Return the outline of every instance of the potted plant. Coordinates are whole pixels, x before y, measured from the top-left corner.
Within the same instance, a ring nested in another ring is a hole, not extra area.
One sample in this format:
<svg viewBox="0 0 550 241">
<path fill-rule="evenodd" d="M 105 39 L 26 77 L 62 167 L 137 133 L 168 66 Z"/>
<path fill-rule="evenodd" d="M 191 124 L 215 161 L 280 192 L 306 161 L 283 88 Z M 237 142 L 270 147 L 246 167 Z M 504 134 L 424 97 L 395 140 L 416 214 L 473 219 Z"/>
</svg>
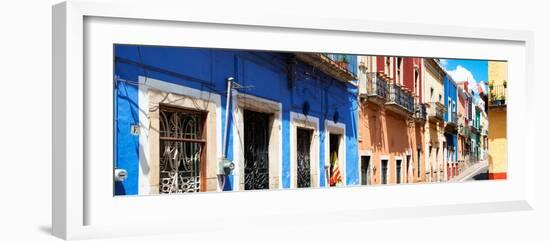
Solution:
<svg viewBox="0 0 550 241">
<path fill-rule="evenodd" d="M 493 94 L 493 98 L 494 98 L 492 102 L 495 104 L 493 105 L 499 106 L 504 104 L 504 97 L 503 95 L 499 95 L 497 96 Z"/>
<path fill-rule="evenodd" d="M 505 103 L 505 99 L 504 95 L 499 95 L 498 99 L 499 97 L 499 103 L 500 105 L 504 105 Z"/>
<path fill-rule="evenodd" d="M 489 89 L 492 90 L 494 86 L 494 85 L 493 81 L 489 81 Z"/>
<path fill-rule="evenodd" d="M 503 84 L 504 88 L 507 88 L 507 81 L 505 80 L 504 79 Z"/>
</svg>

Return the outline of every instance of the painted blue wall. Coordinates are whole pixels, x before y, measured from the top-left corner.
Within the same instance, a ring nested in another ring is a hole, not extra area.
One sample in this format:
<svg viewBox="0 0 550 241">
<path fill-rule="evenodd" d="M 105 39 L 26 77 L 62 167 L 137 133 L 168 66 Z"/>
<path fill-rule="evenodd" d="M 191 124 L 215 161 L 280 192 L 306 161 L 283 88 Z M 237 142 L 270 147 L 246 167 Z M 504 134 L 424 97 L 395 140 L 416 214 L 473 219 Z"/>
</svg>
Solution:
<svg viewBox="0 0 550 241">
<path fill-rule="evenodd" d="M 458 110 L 457 86 L 455 82 L 448 76 L 445 76 L 444 83 L 444 92 L 445 106 L 447 110 L 447 114 L 445 116 L 445 122 L 449 122 L 449 113 L 451 112 L 455 112 L 455 114 Z M 455 103 L 453 108 L 452 109 L 449 105 L 448 100 L 451 99 L 451 101 Z"/>
<path fill-rule="evenodd" d="M 134 125 L 139 123 L 138 110 L 138 88 L 134 85 L 130 85 L 124 82 L 116 81 L 115 96 L 115 102 L 116 106 L 115 111 L 115 146 L 116 144 L 115 153 L 115 168 L 127 169 L 128 173 L 128 178 L 122 182 L 115 182 L 115 193 L 122 195 L 133 195 L 138 193 L 138 167 L 137 163 L 139 163 L 139 137 L 131 134 L 130 126 Z"/>
<path fill-rule="evenodd" d="M 357 123 L 357 88 L 353 85 L 347 84 L 337 80 L 304 63 L 298 61 L 293 69 L 293 74 L 289 75 L 289 60 L 291 54 L 260 51 L 244 51 L 192 48 L 115 45 L 115 77 L 118 81 L 115 90 L 117 94 L 115 101 L 116 109 L 116 165 L 129 171 L 129 178 L 123 182 L 115 184 L 115 194 L 136 194 L 139 162 L 139 138 L 130 134 L 130 125 L 138 123 L 138 104 L 137 88 L 138 76 L 143 76 L 218 94 L 225 96 L 227 78 L 232 76 L 239 85 L 254 87 L 238 91 L 278 102 L 282 105 L 283 164 L 282 169 L 282 177 L 283 188 L 290 188 L 290 140 L 290 111 L 301 113 L 303 104 L 306 100 L 310 106 L 309 115 L 319 118 L 320 138 L 319 146 L 321 186 L 325 186 L 324 157 L 325 149 L 324 123 L 326 119 L 333 120 L 335 112 L 338 112 L 338 122 L 346 124 L 346 184 L 358 184 Z M 227 155 L 228 160 L 233 160 L 232 145 L 235 135 L 229 127 Z M 226 117 L 225 98 L 222 98 L 222 124 Z M 225 190 L 231 190 L 233 179 L 230 175 L 226 182 Z M 350 66 L 356 63 L 356 58 L 350 58 Z M 229 126 L 233 125 L 230 114 Z"/>
<path fill-rule="evenodd" d="M 458 92 L 456 83 L 446 74 L 444 81 L 444 94 L 445 106 L 447 111 L 444 118 L 445 122 L 450 122 L 450 113 L 453 112 L 458 113 Z M 445 132 L 446 141 L 448 146 L 454 146 L 454 160 L 458 160 L 458 153 L 457 144 L 458 140 L 456 131 L 452 133 Z M 451 105 L 449 105 L 449 98 L 451 101 Z M 454 107 L 453 109 L 452 103 L 454 103 Z"/>
</svg>

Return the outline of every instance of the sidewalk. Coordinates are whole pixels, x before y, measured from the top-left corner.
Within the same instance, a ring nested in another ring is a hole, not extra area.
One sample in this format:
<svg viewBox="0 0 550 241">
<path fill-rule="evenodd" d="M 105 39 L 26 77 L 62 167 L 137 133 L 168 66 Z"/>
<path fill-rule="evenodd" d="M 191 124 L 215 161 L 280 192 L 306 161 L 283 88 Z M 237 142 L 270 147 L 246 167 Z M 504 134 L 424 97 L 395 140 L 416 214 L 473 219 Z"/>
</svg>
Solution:
<svg viewBox="0 0 550 241">
<path fill-rule="evenodd" d="M 461 182 L 471 178 L 476 175 L 480 173 L 481 170 L 488 167 L 488 161 L 484 160 L 477 163 L 469 167 L 465 170 L 461 172 L 458 176 L 456 176 L 449 181 L 453 182 Z"/>
</svg>

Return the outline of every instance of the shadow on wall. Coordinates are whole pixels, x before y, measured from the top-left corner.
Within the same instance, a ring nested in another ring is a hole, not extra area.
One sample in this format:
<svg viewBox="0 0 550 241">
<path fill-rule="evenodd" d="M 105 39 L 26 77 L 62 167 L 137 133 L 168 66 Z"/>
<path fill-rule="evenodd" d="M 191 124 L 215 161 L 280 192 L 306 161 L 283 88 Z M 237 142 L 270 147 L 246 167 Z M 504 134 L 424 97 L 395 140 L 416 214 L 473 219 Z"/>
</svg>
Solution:
<svg viewBox="0 0 550 241">
<path fill-rule="evenodd" d="M 383 152 L 384 146 L 384 140 L 383 138 L 385 133 L 384 132 L 383 124 L 381 115 L 377 113 L 380 110 L 376 109 L 372 110 L 364 106 L 364 115 L 367 120 L 367 131 L 370 136 L 370 141 L 374 152 Z"/>
<path fill-rule="evenodd" d="M 126 191 L 122 183 L 123 182 L 115 181 L 114 183 L 115 189 L 116 196 L 117 195 L 126 195 Z"/>
<path fill-rule="evenodd" d="M 386 115 L 386 127 L 389 145 L 388 152 L 391 153 L 404 153 L 409 148 L 411 143 L 408 126 L 406 120 L 407 119 L 399 119 L 391 115 Z"/>
</svg>

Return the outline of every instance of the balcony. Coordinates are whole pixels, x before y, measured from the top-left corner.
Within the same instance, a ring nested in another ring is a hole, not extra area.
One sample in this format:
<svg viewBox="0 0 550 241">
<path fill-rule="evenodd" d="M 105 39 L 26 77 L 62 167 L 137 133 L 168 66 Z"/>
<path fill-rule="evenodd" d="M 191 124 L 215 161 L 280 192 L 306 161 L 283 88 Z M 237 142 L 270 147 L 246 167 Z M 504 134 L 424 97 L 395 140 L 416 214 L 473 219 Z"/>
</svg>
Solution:
<svg viewBox="0 0 550 241">
<path fill-rule="evenodd" d="M 458 125 L 458 116 L 456 112 L 449 112 L 451 113 L 447 113 L 447 121 L 445 127 L 448 131 L 449 130 L 453 131 L 457 129 Z"/>
<path fill-rule="evenodd" d="M 442 121 L 444 120 L 444 116 L 446 112 L 446 108 L 445 105 L 440 102 L 430 102 L 428 108 L 428 116 L 429 120 L 434 121 Z"/>
<path fill-rule="evenodd" d="M 470 127 L 468 126 L 462 126 L 462 124 L 459 128 L 459 132 L 458 133 L 466 138 L 471 138 L 471 134 Z"/>
<path fill-rule="evenodd" d="M 490 92 L 489 101 L 489 107 L 497 108 L 498 107 L 505 107 L 506 105 L 506 85 L 492 85 L 491 84 L 489 94 Z"/>
<path fill-rule="evenodd" d="M 409 92 L 405 90 L 400 86 L 396 84 L 389 84 L 389 97 L 386 103 L 386 108 L 404 116 L 411 116 L 414 112 L 414 101 L 412 96 Z"/>
<path fill-rule="evenodd" d="M 388 85 L 386 80 L 378 73 L 370 72 L 372 73 L 367 73 L 366 86 L 365 85 L 366 91 L 362 97 L 366 97 L 367 101 L 381 106 L 385 104 L 387 100 L 388 92 Z M 363 88 L 362 86 L 359 88 Z"/>
<path fill-rule="evenodd" d="M 477 135 L 478 135 L 482 132 L 481 131 L 479 126 L 474 124 L 475 125 L 470 125 L 470 129 L 472 132 L 473 133 Z"/>
<path fill-rule="evenodd" d="M 422 122 L 426 121 L 427 115 L 426 106 L 423 104 L 416 103 L 415 106 L 415 108 L 414 117 L 417 122 Z"/>
<path fill-rule="evenodd" d="M 348 82 L 355 81 L 356 77 L 344 64 L 333 59 L 328 54 L 310 53 L 295 53 L 296 58 L 308 64 L 317 68 L 324 73 L 330 76 L 343 82 Z"/>
</svg>

